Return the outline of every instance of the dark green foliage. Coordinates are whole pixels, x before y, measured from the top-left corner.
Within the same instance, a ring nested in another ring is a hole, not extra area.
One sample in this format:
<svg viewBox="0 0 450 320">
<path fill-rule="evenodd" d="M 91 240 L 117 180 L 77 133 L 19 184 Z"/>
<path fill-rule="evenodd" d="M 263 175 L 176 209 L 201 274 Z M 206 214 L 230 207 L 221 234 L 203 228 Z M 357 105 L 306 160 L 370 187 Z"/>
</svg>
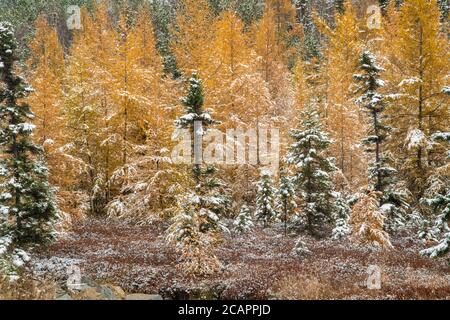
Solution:
<svg viewBox="0 0 450 320">
<path fill-rule="evenodd" d="M 385 70 L 376 64 L 376 59 L 370 52 L 366 51 L 361 55 L 359 66 L 360 74 L 353 75 L 358 84 L 357 92 L 363 94 L 355 101 L 364 108 L 368 116 L 368 136 L 363 140 L 363 144 L 367 147 L 366 152 L 371 155 L 372 160 L 369 166 L 368 176 L 370 184 L 369 187 L 380 194 L 380 204 L 385 214 L 388 218 L 385 225 L 388 231 L 394 231 L 404 225 L 405 211 L 408 207 L 406 200 L 407 196 L 407 192 L 400 188 L 396 179 L 397 171 L 389 165 L 390 160 L 383 148 L 389 137 L 391 129 L 385 123 L 385 116 L 384 112 L 387 106 L 386 100 L 383 94 L 379 93 L 380 88 L 384 87 L 384 82 L 380 77 L 380 73 Z"/>
<path fill-rule="evenodd" d="M 255 215 L 258 220 L 263 222 L 264 228 L 268 227 L 271 222 L 276 218 L 277 214 L 275 207 L 275 198 L 277 191 L 273 186 L 272 178 L 269 172 L 262 170 L 260 179 L 257 184 L 257 189 L 256 210 Z"/>
<path fill-rule="evenodd" d="M 301 117 L 303 120 L 300 129 L 291 130 L 290 135 L 294 142 L 290 147 L 286 159 L 286 163 L 292 166 L 293 176 L 293 180 L 300 199 L 302 200 L 303 211 L 306 215 L 307 221 L 307 229 L 312 235 L 316 236 L 323 223 L 331 220 L 334 207 L 334 185 L 330 174 L 337 170 L 331 158 L 326 157 L 325 152 L 332 142 L 326 133 L 321 130 L 318 113 L 313 107 L 309 106 L 303 113 Z"/>
<path fill-rule="evenodd" d="M 284 230 L 286 236 L 287 234 L 288 222 L 293 215 L 295 210 L 297 207 L 295 191 L 295 188 L 289 173 L 288 170 L 283 169 L 280 173 L 280 185 L 277 194 L 277 209 L 281 217 L 284 224 Z"/>
<path fill-rule="evenodd" d="M 185 108 L 185 113 L 175 121 L 175 125 L 181 129 L 187 129 L 190 131 L 192 140 L 192 150 L 194 154 L 192 157 L 193 162 L 192 169 L 195 185 L 194 193 L 188 198 L 193 199 L 199 199 L 197 205 L 201 208 L 205 208 L 211 212 L 216 216 L 226 211 L 230 206 L 229 200 L 225 191 L 226 187 L 222 181 L 215 177 L 217 170 L 212 166 L 203 166 L 198 157 L 196 157 L 195 152 L 201 152 L 195 149 L 195 141 L 202 143 L 203 136 L 210 125 L 218 124 L 204 108 L 204 102 L 203 85 L 195 72 L 189 80 L 189 86 L 187 95 L 180 99 Z M 218 221 L 215 217 L 214 219 L 210 221 L 212 225 L 217 225 Z"/>
<path fill-rule="evenodd" d="M 297 3 L 297 19 L 299 23 L 303 26 L 303 42 L 299 47 L 302 58 L 308 60 L 314 57 L 319 58 L 321 57 L 320 48 L 321 45 L 320 40 L 320 34 L 313 22 L 312 15 L 313 11 L 315 10 L 313 0 L 299 0 Z"/>
<path fill-rule="evenodd" d="M 4 23 L 0 25 L 0 146 L 2 153 L 0 164 L 0 211 L 2 215 L 7 217 L 7 227 L 2 227 L 2 231 L 8 233 L 16 244 L 31 244 L 42 243 L 52 239 L 54 235 L 52 224 L 56 217 L 57 212 L 53 197 L 53 193 L 47 181 L 48 174 L 47 169 L 41 161 L 43 150 L 32 142 L 31 137 L 34 127 L 31 123 L 34 117 L 29 105 L 19 101 L 28 95 L 32 90 L 21 77 L 16 75 L 14 67 L 17 61 L 16 51 L 17 47 L 14 37 L 13 29 L 10 24 Z"/>
</svg>

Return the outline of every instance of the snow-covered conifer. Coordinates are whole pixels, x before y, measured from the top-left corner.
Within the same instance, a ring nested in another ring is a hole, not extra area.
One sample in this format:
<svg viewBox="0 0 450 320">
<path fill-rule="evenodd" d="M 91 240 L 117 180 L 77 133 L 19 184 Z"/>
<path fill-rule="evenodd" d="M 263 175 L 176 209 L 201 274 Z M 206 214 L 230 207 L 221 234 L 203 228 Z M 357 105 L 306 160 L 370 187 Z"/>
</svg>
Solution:
<svg viewBox="0 0 450 320">
<path fill-rule="evenodd" d="M 281 214 L 281 218 L 284 224 L 285 236 L 287 233 L 288 222 L 297 207 L 295 199 L 296 198 L 294 185 L 291 178 L 286 170 L 282 170 L 280 178 L 280 185 L 277 194 L 277 211 Z"/>
<path fill-rule="evenodd" d="M 434 226 L 432 232 L 434 236 L 442 235 L 437 245 L 433 247 L 421 251 L 421 255 L 426 255 L 431 257 L 435 257 L 443 255 L 450 251 L 450 229 L 449 225 L 450 219 L 450 189 L 448 186 L 445 194 L 437 194 L 434 198 L 425 200 L 426 204 L 433 208 L 434 211 L 439 213 Z"/>
<path fill-rule="evenodd" d="M 215 177 L 216 169 L 211 166 L 204 167 L 200 164 L 194 162 L 192 170 L 192 189 L 185 194 L 178 203 L 178 210 L 168 231 L 168 239 L 177 245 L 183 255 L 183 263 L 187 272 L 193 274 L 202 274 L 216 271 L 219 264 L 217 258 L 209 251 L 219 236 L 219 232 L 227 229 L 220 223 L 220 214 L 224 212 L 228 206 L 229 201 L 226 195 L 224 182 Z M 185 107 L 185 114 L 175 121 L 176 126 L 181 129 L 188 129 L 194 139 L 201 139 L 207 130 L 207 126 L 217 123 L 203 107 L 204 102 L 202 81 L 194 73 L 189 81 L 188 95 L 180 100 Z M 201 122 L 202 126 L 201 130 L 195 130 L 195 122 Z M 210 263 L 209 266 L 204 265 L 207 256 Z"/>
<path fill-rule="evenodd" d="M 32 142 L 31 136 L 35 127 L 31 122 L 35 118 L 28 104 L 21 102 L 32 90 L 21 77 L 15 74 L 15 65 L 18 60 L 16 53 L 16 43 L 11 25 L 7 23 L 0 23 L 0 61 L 2 65 L 0 76 L 0 117 L 1 121 L 0 130 L 0 147 L 2 151 L 0 163 L 0 212 L 1 216 L 0 238 L 11 237 L 13 245 L 33 245 L 43 243 L 52 240 L 55 236 L 53 224 L 57 216 L 57 212 L 52 189 L 49 185 L 47 168 L 42 162 L 43 149 Z"/>
<path fill-rule="evenodd" d="M 443 255 L 450 251 L 450 229 L 449 225 L 450 221 L 450 179 L 448 174 L 450 165 L 447 163 L 437 169 L 433 176 L 430 177 L 431 182 L 426 194 L 427 198 L 423 199 L 422 203 L 429 207 L 435 215 L 437 215 L 434 225 L 429 232 L 433 238 L 440 242 L 435 246 L 422 251 L 421 254 L 426 256 L 435 257 Z M 450 133 L 446 132 L 440 132 L 432 135 L 432 140 L 436 143 L 450 143 Z M 447 155 L 448 159 L 450 159 L 450 154 Z"/>
<path fill-rule="evenodd" d="M 189 129 L 193 130 L 194 126 L 194 122 L 199 121 L 204 125 L 208 125 L 217 124 L 217 121 L 213 120 L 209 112 L 204 109 L 204 99 L 203 84 L 201 79 L 199 79 L 197 74 L 193 73 L 191 78 L 189 80 L 189 88 L 188 92 L 186 96 L 179 99 L 185 108 L 185 113 L 180 118 L 175 121 L 175 124 L 178 128 Z"/>
<path fill-rule="evenodd" d="M 385 225 L 386 230 L 392 232 L 401 228 L 405 223 L 406 210 L 408 209 L 407 198 L 407 193 L 398 182 L 396 178 L 397 171 L 388 164 L 390 160 L 384 148 L 389 136 L 391 129 L 385 122 L 386 117 L 385 112 L 387 105 L 385 97 L 379 90 L 386 84 L 381 78 L 379 74 L 385 70 L 377 65 L 375 56 L 370 51 L 364 51 L 360 57 L 359 66 L 361 73 L 353 75 L 358 84 L 356 92 L 362 95 L 355 100 L 364 110 L 368 115 L 367 120 L 368 128 L 367 132 L 368 136 L 363 140 L 363 144 L 367 147 L 366 152 L 372 156 L 373 158 L 369 166 L 368 176 L 371 189 L 380 194 L 380 204 L 382 213 L 386 215 L 387 219 Z"/>
<path fill-rule="evenodd" d="M 250 230 L 254 227 L 254 225 L 252 217 L 252 212 L 250 208 L 245 204 L 241 207 L 241 209 L 239 214 L 236 218 L 233 224 L 234 224 L 235 230 L 240 233 L 244 233 L 249 231 Z"/>
<path fill-rule="evenodd" d="M 267 227 L 273 220 L 277 215 L 275 208 L 275 197 L 277 190 L 273 187 L 273 183 L 271 175 L 268 171 L 262 169 L 260 179 L 257 184 L 256 214 L 255 215 L 258 220 L 263 222 L 264 227 Z"/>
<path fill-rule="evenodd" d="M 306 244 L 302 239 L 303 238 L 298 238 L 292 251 L 292 254 L 298 257 L 303 257 L 311 253 Z"/>
<path fill-rule="evenodd" d="M 295 141 L 290 147 L 286 159 L 286 163 L 292 165 L 293 169 L 293 181 L 303 204 L 303 211 L 305 212 L 307 220 L 307 229 L 312 235 L 316 235 L 319 228 L 323 223 L 331 219 L 331 215 L 333 210 L 333 192 L 334 186 L 330 174 L 336 170 L 334 163 L 332 158 L 328 158 L 324 153 L 332 142 L 326 133 L 321 130 L 321 126 L 318 114 L 314 108 L 310 106 L 303 112 L 302 117 L 303 121 L 300 129 L 291 130 L 290 135 Z"/>
<path fill-rule="evenodd" d="M 334 194 L 335 198 L 333 214 L 333 219 L 335 223 L 335 226 L 332 232 L 332 240 L 339 240 L 345 238 L 351 234 L 351 228 L 349 225 L 350 214 L 351 210 L 349 205 L 345 198 L 339 193 L 335 192 Z"/>
</svg>

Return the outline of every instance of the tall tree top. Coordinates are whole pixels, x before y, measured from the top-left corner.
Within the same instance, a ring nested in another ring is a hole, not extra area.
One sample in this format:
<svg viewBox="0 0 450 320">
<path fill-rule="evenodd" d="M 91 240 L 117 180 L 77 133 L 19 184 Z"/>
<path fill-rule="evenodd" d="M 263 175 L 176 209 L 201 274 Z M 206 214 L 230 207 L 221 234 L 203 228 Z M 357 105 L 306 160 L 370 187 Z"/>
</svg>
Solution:
<svg viewBox="0 0 450 320">
<path fill-rule="evenodd" d="M 16 42 L 14 38 L 14 34 L 12 25 L 7 22 L 2 22 L 0 25 L 0 68 L 2 71 L 2 78 L 5 70 L 11 69 L 12 65 L 14 61 L 14 57 L 13 53 L 16 48 Z"/>
<path fill-rule="evenodd" d="M 377 90 L 385 86 L 385 82 L 380 78 L 380 73 L 386 70 L 382 69 L 384 68 L 379 67 L 376 61 L 376 57 L 369 51 L 364 51 L 360 57 L 358 69 L 362 71 L 362 73 L 356 74 L 354 76 L 355 80 L 360 83 L 357 88 L 356 92 L 361 92 L 363 95 L 356 100 L 356 103 L 360 104 L 364 104 L 365 107 L 372 110 L 376 108 L 384 108 L 383 104 L 384 97 L 379 93 L 377 93 Z"/>
<path fill-rule="evenodd" d="M 30 244 L 38 243 L 53 239 L 55 235 L 52 226 L 57 210 L 53 198 L 53 193 L 47 181 L 48 175 L 47 168 L 34 156 L 42 154 L 42 148 L 33 144 L 30 138 L 35 126 L 29 122 L 34 116 L 28 104 L 17 101 L 27 96 L 33 90 L 20 76 L 15 75 L 14 64 L 18 59 L 15 53 L 17 47 L 12 26 L 7 23 L 0 23 L 0 117 L 1 121 L 0 130 L 0 145 L 2 152 L 0 159 L 0 211 L 7 221 L 13 221 L 7 224 L 6 232 L 12 234 L 14 239 L 17 243 Z"/>
<path fill-rule="evenodd" d="M 6 21 L 0 24 L 0 81 L 4 82 L 6 87 L 0 87 L 0 102 L 6 100 L 10 104 L 15 104 L 16 100 L 24 98 L 33 90 L 21 77 L 14 74 L 14 65 L 18 58 L 16 54 L 17 43 L 16 42 L 12 25 Z M 27 105 L 23 111 L 25 116 L 29 118 L 34 118 Z M 8 108 L 2 112 L 5 112 L 15 114 L 15 110 Z"/>
<path fill-rule="evenodd" d="M 192 128 L 196 121 L 200 122 L 204 125 L 210 125 L 218 123 L 210 117 L 212 116 L 203 108 L 204 102 L 204 96 L 202 80 L 198 78 L 197 72 L 194 72 L 189 80 L 189 86 L 188 91 L 186 96 L 180 99 L 181 103 L 185 106 L 185 114 L 175 121 L 176 126 L 179 128 Z"/>
</svg>

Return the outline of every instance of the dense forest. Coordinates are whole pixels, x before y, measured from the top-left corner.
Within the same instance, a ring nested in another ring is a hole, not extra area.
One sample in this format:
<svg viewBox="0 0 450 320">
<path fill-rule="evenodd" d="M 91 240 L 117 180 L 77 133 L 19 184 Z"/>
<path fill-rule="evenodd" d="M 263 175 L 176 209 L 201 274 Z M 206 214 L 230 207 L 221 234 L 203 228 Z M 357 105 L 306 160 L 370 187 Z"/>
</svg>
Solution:
<svg viewBox="0 0 450 320">
<path fill-rule="evenodd" d="M 20 298 L 28 280 L 62 281 L 69 259 L 75 259 L 91 277 L 118 285 L 130 292 L 160 293 L 163 297 L 180 298 L 180 288 L 202 283 L 209 291 L 217 282 L 240 278 L 212 295 L 216 298 L 259 298 L 306 299 L 368 297 L 352 291 L 333 295 L 337 288 L 350 287 L 348 278 L 338 274 L 333 281 L 312 275 L 313 265 L 332 259 L 347 271 L 349 256 L 359 260 L 364 275 L 368 265 L 404 266 L 430 273 L 438 287 L 412 286 L 411 292 L 397 292 L 393 285 L 375 297 L 418 298 L 449 298 L 450 204 L 450 131 L 449 4 L 447 0 L 265 0 L 130 0 L 104 1 L 82 0 L 1 0 L 0 13 L 0 276 L 10 280 L 0 285 L 0 296 Z M 119 255 L 140 255 L 141 274 L 113 262 Z M 164 264 L 156 273 L 172 284 L 156 284 L 149 272 Z M 123 252 L 101 260 L 90 252 Z M 260 283 L 265 276 L 277 279 L 275 289 Z M 298 288 L 313 287 L 311 296 L 298 295 Z M 242 271 L 254 267 L 251 278 L 240 279 Z M 397 276 L 394 271 L 386 271 L 394 283 Z"/>
</svg>

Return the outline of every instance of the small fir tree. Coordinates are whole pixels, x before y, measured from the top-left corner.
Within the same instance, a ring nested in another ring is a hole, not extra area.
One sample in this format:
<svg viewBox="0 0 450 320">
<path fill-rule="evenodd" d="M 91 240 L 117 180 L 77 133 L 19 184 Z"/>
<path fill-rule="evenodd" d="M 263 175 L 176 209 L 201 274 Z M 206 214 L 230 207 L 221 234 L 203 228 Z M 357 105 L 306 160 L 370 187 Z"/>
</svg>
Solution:
<svg viewBox="0 0 450 320">
<path fill-rule="evenodd" d="M 450 166 L 447 162 L 446 164 L 436 170 L 435 174 L 429 178 L 432 180 L 426 193 L 428 197 L 422 200 L 422 203 L 431 209 L 434 214 L 437 215 L 434 225 L 430 232 L 432 238 L 439 242 L 436 246 L 421 251 L 422 255 L 433 257 L 442 256 L 450 251 L 450 229 L 449 225 L 450 221 L 450 179 L 448 174 Z M 440 132 L 432 135 L 432 140 L 436 143 L 450 143 L 450 132 Z M 447 150 L 448 157 L 450 160 L 450 154 Z"/>
<path fill-rule="evenodd" d="M 330 174 L 336 170 L 334 163 L 332 158 L 328 158 L 324 153 L 332 142 L 328 137 L 328 135 L 322 131 L 318 115 L 314 108 L 310 107 L 303 112 L 301 129 L 291 130 L 290 135 L 295 141 L 290 147 L 285 161 L 292 166 L 294 171 L 293 181 L 303 203 L 303 211 L 305 212 L 307 223 L 307 229 L 311 234 L 316 236 L 319 227 L 325 222 L 331 220 L 331 216 L 333 209 L 333 192 L 334 186 Z"/>
<path fill-rule="evenodd" d="M 425 200 L 425 203 L 432 208 L 436 212 L 440 212 L 437 218 L 432 232 L 434 236 L 442 235 L 443 236 L 439 239 L 439 243 L 435 246 L 421 251 L 421 254 L 426 256 L 435 257 L 443 255 L 450 251 L 450 230 L 449 226 L 450 218 L 450 188 L 447 188 L 446 194 L 439 194 L 434 198 Z"/>
<path fill-rule="evenodd" d="M 252 212 L 250 208 L 245 204 L 241 207 L 241 209 L 239 214 L 236 218 L 233 224 L 234 224 L 235 230 L 239 233 L 243 233 L 247 232 L 252 229 L 254 225 L 252 217 Z"/>
<path fill-rule="evenodd" d="M 296 196 L 295 195 L 295 188 L 291 178 L 286 170 L 282 170 L 280 178 L 280 185 L 277 194 L 277 207 L 278 211 L 282 216 L 282 220 L 284 224 L 284 230 L 286 236 L 287 234 L 288 222 L 293 214 L 295 209 L 297 208 L 297 204 L 295 200 Z"/>
<path fill-rule="evenodd" d="M 311 252 L 308 248 L 306 243 L 305 243 L 301 237 L 299 238 L 298 238 L 292 251 L 292 254 L 300 258 L 310 254 Z"/>
<path fill-rule="evenodd" d="M 332 240 L 340 240 L 347 237 L 351 234 L 351 228 L 349 224 L 351 209 L 348 203 L 344 197 L 340 193 L 336 192 L 334 193 L 335 199 L 335 205 L 334 203 L 335 208 L 333 214 L 333 219 L 335 223 L 335 226 L 332 232 Z"/>
<path fill-rule="evenodd" d="M 276 218 L 277 214 L 275 210 L 275 197 L 277 190 L 273 187 L 273 183 L 272 178 L 269 172 L 265 170 L 262 170 L 260 179 L 257 184 L 256 214 L 255 215 L 258 220 L 263 222 L 264 228 L 268 227 L 271 222 Z"/>
</svg>

